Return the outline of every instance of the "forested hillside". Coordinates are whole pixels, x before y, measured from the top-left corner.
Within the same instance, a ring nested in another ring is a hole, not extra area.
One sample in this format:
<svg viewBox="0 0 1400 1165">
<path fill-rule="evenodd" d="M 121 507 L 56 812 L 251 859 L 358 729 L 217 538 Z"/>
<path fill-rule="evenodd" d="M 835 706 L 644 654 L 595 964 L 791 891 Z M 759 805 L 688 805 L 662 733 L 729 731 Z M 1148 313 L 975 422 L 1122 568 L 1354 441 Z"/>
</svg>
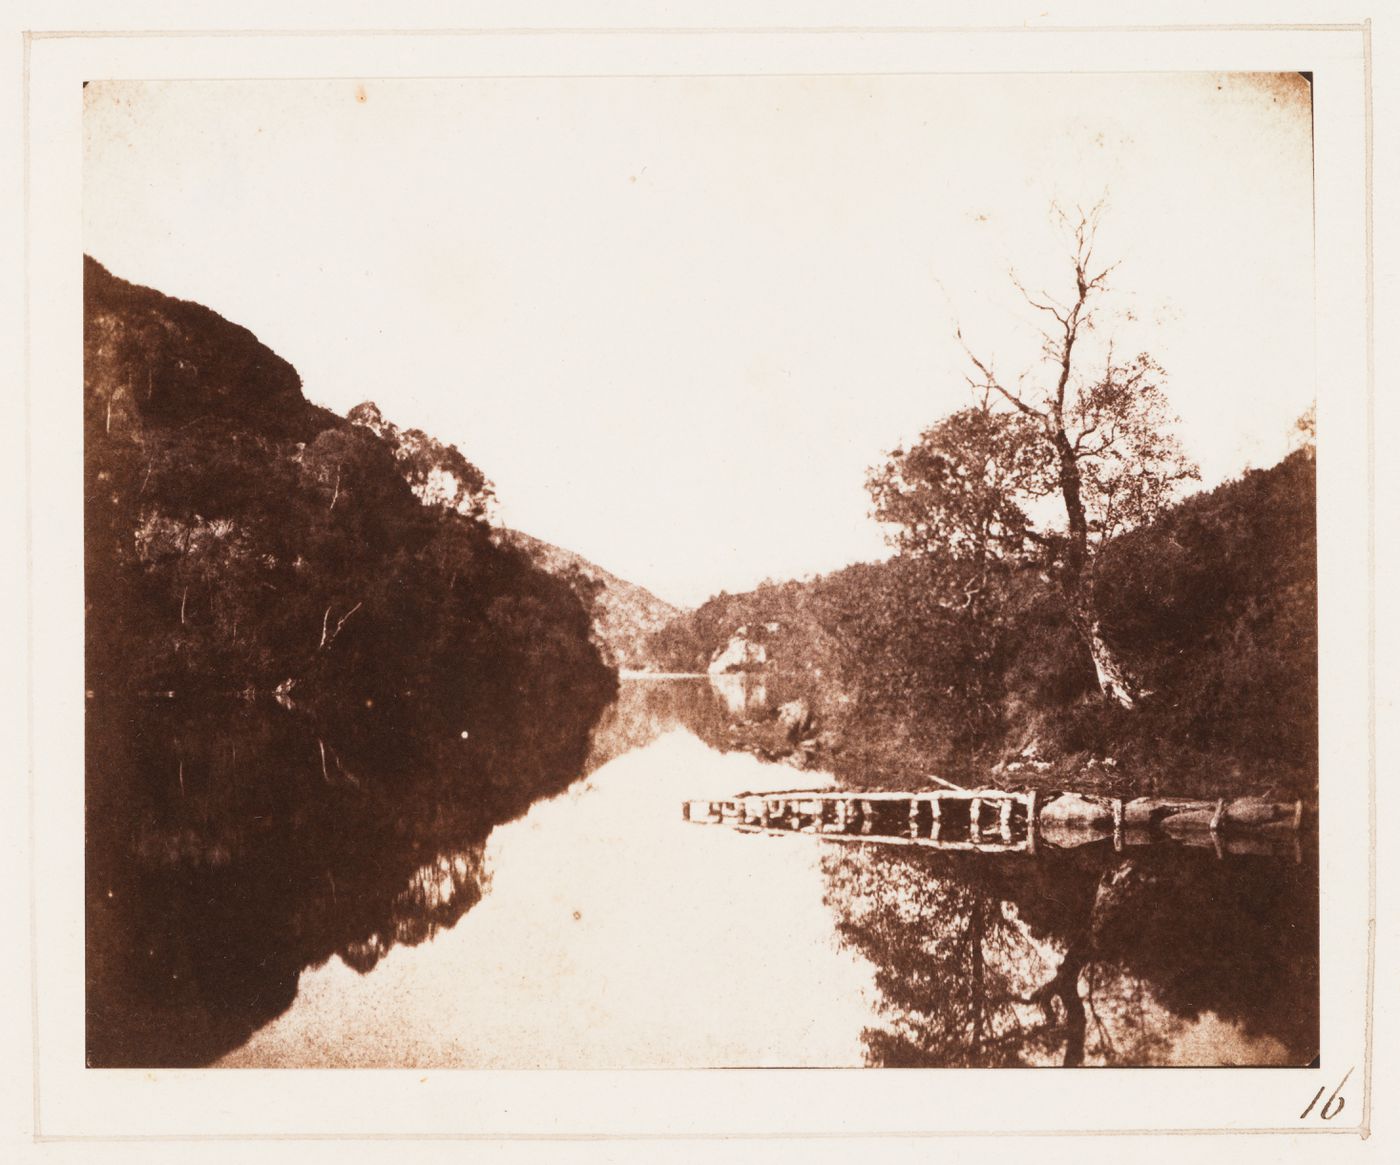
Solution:
<svg viewBox="0 0 1400 1165">
<path fill-rule="evenodd" d="M 490 486 L 460 451 L 385 422 L 371 403 L 356 409 L 354 424 L 306 401 L 296 371 L 248 332 L 204 308 L 120 280 L 85 258 L 85 428 L 88 687 L 96 693 L 283 692 L 299 699 L 403 700 L 426 694 L 479 704 L 550 687 L 607 688 L 612 678 L 589 639 L 590 614 L 568 583 L 538 568 L 524 551 L 494 542 L 484 516 Z"/>
<path fill-rule="evenodd" d="M 608 662 L 620 668 L 641 668 L 648 660 L 646 645 L 650 637 L 682 614 L 681 609 L 661 599 L 643 587 L 624 580 L 578 554 L 516 530 L 497 529 L 497 540 L 525 551 L 538 565 L 556 575 L 571 580 L 577 590 L 589 600 L 594 613 L 593 630 L 594 640 Z"/>
<path fill-rule="evenodd" d="M 700 671 L 739 628 L 766 647 L 765 678 L 803 694 L 840 750 L 824 760 L 863 780 L 917 783 L 927 771 L 984 779 L 997 770 L 1011 783 L 1074 779 L 1077 786 L 1122 783 L 1187 792 L 1245 785 L 1310 791 L 1316 773 L 1317 677 L 1316 564 L 1314 460 L 1304 449 L 1280 463 L 1167 507 L 1150 523 L 1104 543 L 1092 579 L 1104 636 L 1142 686 L 1142 698 L 1131 710 L 1104 698 L 1062 593 L 1046 570 L 1031 564 L 1005 569 L 978 607 L 946 602 L 945 565 L 932 555 L 898 554 L 887 562 L 855 565 L 812 581 L 767 584 L 746 594 L 716 596 L 654 636 L 650 646 L 658 667 Z"/>
</svg>

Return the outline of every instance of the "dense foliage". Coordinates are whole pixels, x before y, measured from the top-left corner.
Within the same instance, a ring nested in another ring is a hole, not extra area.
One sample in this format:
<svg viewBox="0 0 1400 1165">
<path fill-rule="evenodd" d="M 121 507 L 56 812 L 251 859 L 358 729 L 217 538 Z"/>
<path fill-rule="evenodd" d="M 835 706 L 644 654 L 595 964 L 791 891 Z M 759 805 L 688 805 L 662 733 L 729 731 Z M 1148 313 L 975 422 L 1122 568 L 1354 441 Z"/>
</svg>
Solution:
<svg viewBox="0 0 1400 1165">
<path fill-rule="evenodd" d="M 805 583 L 765 584 L 747 595 L 720 595 L 651 639 L 656 665 L 671 668 L 725 667 L 740 658 L 770 679 L 806 680 L 827 728 L 845 737 L 853 777 L 918 782 L 929 765 L 982 778 L 999 767 L 1054 782 L 1096 766 L 1095 779 L 1152 788 L 1161 774 L 1177 792 L 1209 792 L 1250 783 L 1311 790 L 1316 778 L 1317 670 L 1314 472 L 1310 443 L 1277 466 L 1174 505 L 1198 470 L 1177 439 L 1161 367 L 1145 352 L 1124 361 L 1109 341 L 1102 353 L 1086 349 L 1112 268 L 1093 256 L 1101 206 L 1068 220 L 1072 281 L 1058 294 L 1020 290 L 1040 320 L 1040 361 L 1012 382 L 964 342 L 972 400 L 872 467 L 866 479 L 875 518 L 885 524 L 897 554 L 888 562 L 855 566 Z M 806 763 L 822 742 L 814 737 L 801 745 Z M 1310 414 L 1297 425 L 1303 441 L 1314 428 Z"/>
<path fill-rule="evenodd" d="M 766 584 L 744 595 L 718 595 L 652 639 L 657 666 L 699 671 L 739 627 L 767 646 L 768 674 L 803 685 L 828 726 L 841 734 L 851 775 L 882 781 L 914 780 L 928 770 L 986 778 L 989 767 L 1032 755 L 1056 766 L 1047 779 L 1081 778 L 1089 760 L 1113 758 L 1115 778 L 1183 793 L 1249 784 L 1311 790 L 1317 770 L 1317 663 L 1314 464 L 1310 450 L 1300 450 L 1272 469 L 1256 471 L 1161 511 L 1155 521 L 1103 544 L 1093 575 L 1103 631 L 1149 693 L 1130 711 L 1103 699 L 1064 593 L 1045 570 L 1003 561 L 987 569 L 975 602 L 948 602 L 948 561 L 933 554 L 902 553 L 883 563 L 856 565 L 811 581 Z"/>
<path fill-rule="evenodd" d="M 481 848 L 492 827 L 580 776 L 593 726 L 616 686 L 590 639 L 589 588 L 543 570 L 526 551 L 492 537 L 490 482 L 460 451 L 415 430 L 400 431 L 367 402 L 342 419 L 305 401 L 293 367 L 213 312 L 124 282 L 85 260 L 85 400 L 86 548 L 89 1063 L 98 1064 L 205 1064 L 289 1004 L 302 969 L 336 955 L 363 972 L 395 945 L 416 943 L 453 922 L 481 896 Z"/>
<path fill-rule="evenodd" d="M 305 401 L 296 372 L 247 332 L 204 308 L 120 281 L 89 258 L 85 263 L 85 423 L 88 688 L 101 692 L 281 689 L 308 698 L 390 699 L 424 693 L 481 703 L 497 692 L 550 684 L 604 686 L 608 675 L 589 639 L 590 613 L 569 583 L 538 569 L 525 552 L 494 542 L 486 520 L 491 494 L 486 477 L 457 450 L 413 430 L 400 432 L 367 403 L 344 420 Z"/>
</svg>

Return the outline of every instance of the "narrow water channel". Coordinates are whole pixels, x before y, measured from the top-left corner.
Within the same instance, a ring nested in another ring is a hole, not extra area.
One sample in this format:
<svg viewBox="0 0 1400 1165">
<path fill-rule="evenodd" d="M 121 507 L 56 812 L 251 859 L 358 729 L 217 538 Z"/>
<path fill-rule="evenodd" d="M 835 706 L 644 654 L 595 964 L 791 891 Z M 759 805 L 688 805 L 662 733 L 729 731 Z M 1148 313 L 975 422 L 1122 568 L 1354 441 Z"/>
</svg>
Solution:
<svg viewBox="0 0 1400 1165">
<path fill-rule="evenodd" d="M 97 1062 L 201 1062 L 233 1067 L 314 1066 L 537 1068 L 687 1068 L 721 1066 L 940 1066 L 1189 1063 L 1308 1064 L 1316 1046 L 1316 872 L 1312 856 L 1281 859 L 1162 847 L 1121 855 L 1104 846 L 1001 856 L 825 842 L 815 835 L 752 835 L 683 821 L 683 800 L 830 784 L 831 778 L 711 745 L 761 692 L 725 690 L 703 679 L 629 680 L 593 730 L 575 780 L 498 823 L 428 799 L 416 811 L 437 824 L 398 820 L 384 830 L 382 847 L 414 855 L 364 875 L 282 872 L 307 888 L 239 883 L 228 875 L 250 835 L 238 828 L 214 849 L 197 825 L 119 830 L 105 862 L 111 898 L 90 872 L 90 993 L 99 1003 L 88 1027 Z M 229 951 L 222 960 L 198 949 L 202 928 L 171 920 L 199 910 L 201 899 L 261 949 Z M 308 796 L 340 795 L 335 764 L 309 786 Z M 346 920 L 315 943 L 306 936 L 344 914 Z M 141 1044 L 152 1024 L 171 1035 Z M 347 805 L 367 794 L 347 784 Z"/>
</svg>

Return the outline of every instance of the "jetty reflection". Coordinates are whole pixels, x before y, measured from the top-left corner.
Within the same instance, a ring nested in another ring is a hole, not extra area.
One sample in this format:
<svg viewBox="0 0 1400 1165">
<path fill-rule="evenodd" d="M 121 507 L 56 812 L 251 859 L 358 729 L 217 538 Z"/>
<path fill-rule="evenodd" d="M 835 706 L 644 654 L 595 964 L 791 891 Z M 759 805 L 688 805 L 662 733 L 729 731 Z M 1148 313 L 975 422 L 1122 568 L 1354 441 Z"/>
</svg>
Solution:
<svg viewBox="0 0 1400 1165">
<path fill-rule="evenodd" d="M 1065 849 L 1111 841 L 1114 850 L 1164 843 L 1213 848 L 1218 856 L 1245 854 L 1301 857 L 1301 838 L 1308 815 L 1303 802 L 1281 803 L 1255 798 L 1210 801 L 1157 797 L 1126 800 L 1067 793 L 950 787 L 917 792 L 865 791 L 818 789 L 739 794 L 726 800 L 688 800 L 682 803 L 682 817 L 694 824 L 723 824 L 743 833 L 814 834 L 833 841 L 920 846 L 946 852 L 1035 853 L 1041 845 Z"/>
</svg>

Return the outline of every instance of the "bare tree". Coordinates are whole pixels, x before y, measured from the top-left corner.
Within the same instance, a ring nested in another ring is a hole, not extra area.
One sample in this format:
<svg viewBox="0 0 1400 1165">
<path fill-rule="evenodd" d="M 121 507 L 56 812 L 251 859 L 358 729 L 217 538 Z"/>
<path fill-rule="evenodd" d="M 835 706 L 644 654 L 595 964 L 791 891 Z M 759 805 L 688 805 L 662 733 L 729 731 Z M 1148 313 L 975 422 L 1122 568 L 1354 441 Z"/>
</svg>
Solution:
<svg viewBox="0 0 1400 1165">
<path fill-rule="evenodd" d="M 1065 529 L 1062 535 L 1027 523 L 1023 536 L 1052 551 L 1075 626 L 1087 645 L 1103 693 L 1128 708 L 1139 700 L 1139 687 L 1104 637 L 1094 602 L 1093 571 L 1095 549 L 1108 537 L 1149 520 L 1171 498 L 1182 481 L 1198 479 L 1198 472 L 1171 431 L 1176 421 L 1162 388 L 1162 369 L 1146 352 L 1120 362 L 1110 342 L 1103 366 L 1089 370 L 1084 367 L 1083 338 L 1095 325 L 1095 310 L 1114 265 L 1101 266 L 1093 254 L 1102 204 L 1069 221 L 1073 290 L 1063 297 L 1028 290 L 1012 277 L 1028 304 L 1049 319 L 1041 331 L 1044 371 L 1024 374 L 1011 388 L 957 332 L 975 372 L 967 378 L 986 410 L 991 402 L 1022 420 L 1018 431 L 1031 437 L 1046 468 L 1045 475 L 1023 474 L 1018 478 L 1024 495 L 1032 499 L 1042 484 L 1063 503 Z"/>
</svg>

